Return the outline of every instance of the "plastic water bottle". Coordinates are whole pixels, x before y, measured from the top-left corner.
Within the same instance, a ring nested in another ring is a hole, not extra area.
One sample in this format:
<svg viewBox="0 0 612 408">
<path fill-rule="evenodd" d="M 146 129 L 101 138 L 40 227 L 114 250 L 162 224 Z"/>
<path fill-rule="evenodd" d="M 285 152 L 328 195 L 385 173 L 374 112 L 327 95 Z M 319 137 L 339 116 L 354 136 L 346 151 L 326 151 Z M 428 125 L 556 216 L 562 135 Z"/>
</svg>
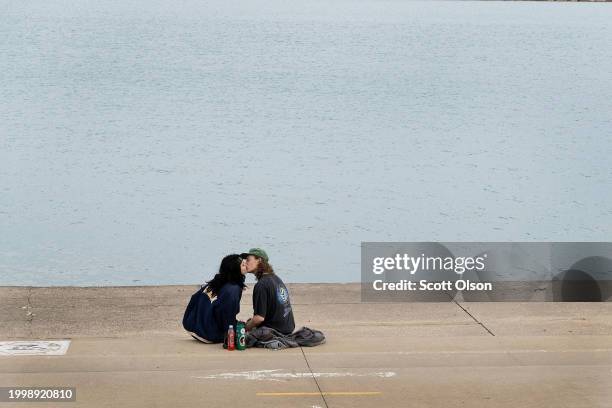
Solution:
<svg viewBox="0 0 612 408">
<path fill-rule="evenodd" d="M 235 335 L 233 325 L 229 325 L 227 336 L 227 351 L 231 351 L 235 350 Z"/>
</svg>

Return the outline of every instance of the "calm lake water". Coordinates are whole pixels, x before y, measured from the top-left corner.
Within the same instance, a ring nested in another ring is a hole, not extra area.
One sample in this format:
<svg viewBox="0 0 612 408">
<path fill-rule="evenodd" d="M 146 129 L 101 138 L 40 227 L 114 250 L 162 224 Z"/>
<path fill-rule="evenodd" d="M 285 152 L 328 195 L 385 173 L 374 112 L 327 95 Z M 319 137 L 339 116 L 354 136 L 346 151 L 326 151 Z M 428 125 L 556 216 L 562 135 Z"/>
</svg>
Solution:
<svg viewBox="0 0 612 408">
<path fill-rule="evenodd" d="M 213 275 L 223 255 L 259 245 L 267 250 L 278 273 L 288 282 L 359 281 L 360 241 L 609 241 L 612 216 L 612 8 L 609 4 L 518 2 L 296 1 L 0 1 L 0 285 L 123 285 L 200 283 Z"/>
</svg>

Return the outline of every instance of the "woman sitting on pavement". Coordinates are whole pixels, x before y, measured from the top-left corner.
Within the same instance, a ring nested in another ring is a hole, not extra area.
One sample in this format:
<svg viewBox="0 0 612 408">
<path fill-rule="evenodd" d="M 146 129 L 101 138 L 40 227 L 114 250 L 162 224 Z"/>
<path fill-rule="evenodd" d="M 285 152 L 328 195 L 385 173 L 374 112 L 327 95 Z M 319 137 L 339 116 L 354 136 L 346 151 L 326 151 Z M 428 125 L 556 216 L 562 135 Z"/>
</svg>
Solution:
<svg viewBox="0 0 612 408">
<path fill-rule="evenodd" d="M 224 341 L 224 336 L 227 332 L 230 325 L 236 326 L 236 317 L 240 310 L 240 303 L 242 292 L 246 287 L 245 282 L 246 267 L 245 262 L 238 254 L 232 254 L 223 258 L 218 273 L 192 296 L 183 317 L 183 326 L 193 338 L 205 343 L 219 343 Z"/>
</svg>

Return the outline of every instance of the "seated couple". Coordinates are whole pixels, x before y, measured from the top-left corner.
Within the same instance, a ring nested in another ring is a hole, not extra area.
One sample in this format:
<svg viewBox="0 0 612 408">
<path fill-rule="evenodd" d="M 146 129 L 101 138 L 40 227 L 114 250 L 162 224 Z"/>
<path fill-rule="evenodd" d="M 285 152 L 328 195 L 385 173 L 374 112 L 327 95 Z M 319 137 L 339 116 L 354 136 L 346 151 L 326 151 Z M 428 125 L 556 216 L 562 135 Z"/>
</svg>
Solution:
<svg viewBox="0 0 612 408">
<path fill-rule="evenodd" d="M 246 273 L 253 273 L 257 280 L 253 290 L 253 317 L 247 321 L 246 328 L 247 332 L 259 326 L 270 327 L 284 334 L 291 334 L 295 326 L 288 290 L 281 279 L 275 274 L 265 251 L 259 248 L 253 248 L 246 253 L 229 255 L 223 258 L 218 273 L 192 296 L 183 318 L 183 326 L 195 339 L 207 343 L 219 343 L 224 341 L 224 337 L 230 325 L 236 326 L 236 317 L 240 310 L 240 303 L 242 292 L 246 289 L 245 280 Z"/>
</svg>

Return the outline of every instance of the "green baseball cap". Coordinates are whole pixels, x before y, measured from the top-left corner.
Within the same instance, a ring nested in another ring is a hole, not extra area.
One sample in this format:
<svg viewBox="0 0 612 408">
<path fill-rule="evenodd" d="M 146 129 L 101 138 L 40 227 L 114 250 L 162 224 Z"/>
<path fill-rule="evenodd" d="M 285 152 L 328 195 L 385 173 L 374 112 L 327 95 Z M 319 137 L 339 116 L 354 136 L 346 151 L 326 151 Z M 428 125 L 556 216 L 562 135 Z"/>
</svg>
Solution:
<svg viewBox="0 0 612 408">
<path fill-rule="evenodd" d="M 249 257 L 247 256 L 251 255 L 264 259 L 267 263 L 269 260 L 267 253 L 263 250 L 264 249 L 259 248 L 252 248 L 247 252 L 239 255 L 243 258 Z"/>
</svg>

